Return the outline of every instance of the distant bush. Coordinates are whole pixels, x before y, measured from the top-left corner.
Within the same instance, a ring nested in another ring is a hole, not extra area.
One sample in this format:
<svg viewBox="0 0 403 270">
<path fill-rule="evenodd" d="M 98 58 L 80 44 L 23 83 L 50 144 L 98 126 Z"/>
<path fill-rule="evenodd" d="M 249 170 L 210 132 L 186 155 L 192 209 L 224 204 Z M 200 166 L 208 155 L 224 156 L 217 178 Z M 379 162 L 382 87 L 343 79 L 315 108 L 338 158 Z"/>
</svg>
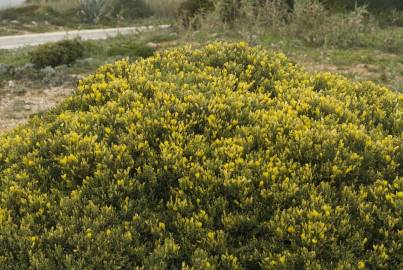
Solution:
<svg viewBox="0 0 403 270">
<path fill-rule="evenodd" d="M 378 13 L 377 16 L 381 23 L 387 26 L 392 26 L 403 27 L 403 11 L 400 11 L 396 9 L 392 9 L 394 10 L 390 10 Z"/>
<path fill-rule="evenodd" d="M 145 0 L 115 0 L 115 2 L 113 5 L 113 15 L 116 16 L 120 16 L 127 19 L 131 19 L 142 18 L 147 17 L 152 15 L 153 13 L 149 6 L 148 7 L 144 1 Z"/>
<path fill-rule="evenodd" d="M 365 37 L 373 31 L 372 25 L 368 18 L 368 10 L 364 7 L 356 7 L 353 11 L 347 12 L 333 13 L 317 0 L 300 0 L 295 3 L 294 9 L 290 16 L 290 29 L 292 34 L 306 41 L 311 44 L 320 45 L 326 45 L 344 47 L 362 46 L 366 42 Z"/>
<path fill-rule="evenodd" d="M 403 202 L 402 95 L 370 82 L 357 82 L 327 73 L 309 74 L 289 62 L 284 55 L 250 47 L 243 43 L 236 44 L 214 43 L 200 49 L 176 48 L 130 64 L 126 60 L 105 66 L 81 82 L 75 94 L 49 113 L 35 117 L 27 124 L 0 138 L 0 264 L 3 269 L 192 269 L 376 269 L 399 270 L 403 268 L 402 219 Z"/>
<path fill-rule="evenodd" d="M 177 10 L 176 15 L 177 20 L 180 26 L 183 27 L 187 28 L 192 25 L 192 20 L 198 13 L 203 12 L 208 12 L 213 10 L 214 6 L 213 2 L 210 0 L 186 0 L 182 3 L 181 3 Z"/>
<path fill-rule="evenodd" d="M 186 0 L 144 0 L 144 1 L 149 8 L 156 17 L 171 17 L 169 18 L 175 17 L 176 12 L 178 8 L 183 2 L 188 1 Z"/>
<path fill-rule="evenodd" d="M 65 40 L 54 43 L 50 43 L 39 46 L 33 50 L 30 54 L 30 60 L 35 66 L 40 67 L 52 66 L 53 67 L 60 65 L 73 63 L 76 60 L 82 57 L 84 53 L 84 47 L 80 40 Z"/>
</svg>

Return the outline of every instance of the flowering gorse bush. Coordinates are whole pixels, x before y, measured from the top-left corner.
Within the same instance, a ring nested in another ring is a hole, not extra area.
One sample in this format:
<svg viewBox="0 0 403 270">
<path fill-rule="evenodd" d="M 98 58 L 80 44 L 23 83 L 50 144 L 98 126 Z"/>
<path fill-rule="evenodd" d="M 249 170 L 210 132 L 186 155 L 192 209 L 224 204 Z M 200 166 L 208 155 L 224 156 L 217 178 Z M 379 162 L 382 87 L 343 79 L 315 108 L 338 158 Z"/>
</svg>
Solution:
<svg viewBox="0 0 403 270">
<path fill-rule="evenodd" d="M 27 124 L 2 137 L 0 141 L 0 264 L 3 269 L 402 269 L 403 265 L 403 182 L 402 167 L 403 95 L 369 82 L 356 82 L 327 73 L 311 74 L 290 63 L 284 55 L 249 47 L 245 44 L 215 43 L 199 49 L 179 48 L 160 53 L 132 64 L 122 61 L 103 67 L 81 82 L 75 94 L 51 112 L 35 117 Z"/>
</svg>

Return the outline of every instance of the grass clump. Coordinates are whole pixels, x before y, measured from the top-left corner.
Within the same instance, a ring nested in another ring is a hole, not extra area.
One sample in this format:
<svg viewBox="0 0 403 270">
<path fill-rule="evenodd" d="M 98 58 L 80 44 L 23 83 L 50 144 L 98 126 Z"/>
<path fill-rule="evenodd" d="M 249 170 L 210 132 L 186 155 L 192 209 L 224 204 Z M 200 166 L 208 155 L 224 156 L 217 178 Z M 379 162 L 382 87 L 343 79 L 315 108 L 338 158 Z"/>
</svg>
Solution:
<svg viewBox="0 0 403 270">
<path fill-rule="evenodd" d="M 403 266 L 401 241 L 403 196 L 402 155 L 402 95 L 368 82 L 360 83 L 326 73 L 311 74 L 290 63 L 284 55 L 250 47 L 245 44 L 213 43 L 200 49 L 176 48 L 130 64 L 126 60 L 105 66 L 81 82 L 75 94 L 51 112 L 34 118 L 27 124 L 0 138 L 0 263 L 6 269 L 48 268 L 53 269 L 366 269 L 399 269 Z"/>
<path fill-rule="evenodd" d="M 55 66 L 71 64 L 76 60 L 80 58 L 84 55 L 84 47 L 80 40 L 74 39 L 76 40 L 63 40 L 58 42 L 52 43 L 48 43 L 37 47 L 32 51 L 30 53 L 30 62 L 39 67 L 43 67 L 50 66 L 55 67 Z"/>
<path fill-rule="evenodd" d="M 109 48 L 108 49 L 107 54 L 110 56 L 121 56 L 138 57 L 142 57 L 144 58 L 152 56 L 155 51 L 155 48 L 154 48 L 142 43 L 128 42 L 129 43 L 125 43 L 117 45 L 113 45 Z"/>
</svg>

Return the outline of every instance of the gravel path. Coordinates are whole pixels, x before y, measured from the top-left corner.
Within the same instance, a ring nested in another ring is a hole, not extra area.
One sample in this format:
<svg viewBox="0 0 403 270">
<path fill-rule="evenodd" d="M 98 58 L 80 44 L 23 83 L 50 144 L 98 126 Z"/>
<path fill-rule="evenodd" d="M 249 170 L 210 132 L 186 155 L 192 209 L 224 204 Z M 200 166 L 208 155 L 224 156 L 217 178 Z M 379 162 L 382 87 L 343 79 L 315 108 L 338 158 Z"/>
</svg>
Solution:
<svg viewBox="0 0 403 270">
<path fill-rule="evenodd" d="M 132 27 L 116 28 L 100 29 L 78 30 L 55 32 L 44 33 L 38 34 L 16 35 L 12 36 L 6 36 L 0 37 L 0 49 L 13 49 L 21 47 L 28 46 L 36 45 L 68 39 L 80 38 L 83 40 L 89 40 L 104 39 L 115 36 L 120 35 L 125 35 L 143 32 L 158 29 L 164 29 L 170 27 L 170 25 L 160 25 L 158 26 L 146 26 Z"/>
</svg>

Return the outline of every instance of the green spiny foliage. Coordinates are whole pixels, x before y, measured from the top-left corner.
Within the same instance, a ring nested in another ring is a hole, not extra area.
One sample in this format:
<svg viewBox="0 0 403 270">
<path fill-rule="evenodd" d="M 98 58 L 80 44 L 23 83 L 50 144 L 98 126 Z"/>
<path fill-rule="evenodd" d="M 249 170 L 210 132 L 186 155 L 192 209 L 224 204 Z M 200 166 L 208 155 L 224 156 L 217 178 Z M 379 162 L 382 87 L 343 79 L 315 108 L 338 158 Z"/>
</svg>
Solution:
<svg viewBox="0 0 403 270">
<path fill-rule="evenodd" d="M 403 268 L 403 176 L 402 171 L 403 95 L 369 82 L 356 82 L 327 73 L 309 74 L 289 62 L 284 55 L 250 47 L 243 43 L 235 44 L 215 43 L 199 49 L 179 48 L 160 53 L 132 64 L 122 61 L 103 67 L 81 82 L 75 94 L 59 107 L 0 138 L 0 264 L 2 269 L 381 269 L 396 270 Z"/>
<path fill-rule="evenodd" d="M 107 15 L 110 11 L 111 6 L 110 5 L 110 1 L 106 0 L 79 0 L 80 5 L 79 8 L 81 13 L 84 20 L 85 21 L 93 23 L 97 23 Z"/>
</svg>

